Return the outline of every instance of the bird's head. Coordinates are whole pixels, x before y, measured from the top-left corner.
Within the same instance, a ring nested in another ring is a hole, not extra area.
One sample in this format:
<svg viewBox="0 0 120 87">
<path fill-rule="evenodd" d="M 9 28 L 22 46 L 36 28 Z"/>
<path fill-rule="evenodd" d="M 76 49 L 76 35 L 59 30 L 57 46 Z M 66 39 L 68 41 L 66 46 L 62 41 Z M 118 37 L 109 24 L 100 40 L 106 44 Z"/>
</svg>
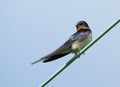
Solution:
<svg viewBox="0 0 120 87">
<path fill-rule="evenodd" d="M 89 29 L 89 28 L 88 24 L 84 21 L 79 21 L 76 25 L 77 31 L 81 30 L 82 29 Z"/>
</svg>

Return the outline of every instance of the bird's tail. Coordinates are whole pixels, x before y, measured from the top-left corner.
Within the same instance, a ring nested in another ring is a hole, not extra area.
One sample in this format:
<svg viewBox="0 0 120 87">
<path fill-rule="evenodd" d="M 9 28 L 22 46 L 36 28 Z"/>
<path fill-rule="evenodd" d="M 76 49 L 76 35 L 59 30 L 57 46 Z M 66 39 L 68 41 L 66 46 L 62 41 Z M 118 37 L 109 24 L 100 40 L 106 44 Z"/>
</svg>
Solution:
<svg viewBox="0 0 120 87">
<path fill-rule="evenodd" d="M 37 63 L 43 60 L 41 59 L 38 60 L 33 62 L 30 64 L 32 65 Z"/>
<path fill-rule="evenodd" d="M 50 54 L 44 57 L 43 57 L 40 59 L 30 64 L 32 65 L 37 63 L 41 61 L 43 61 L 43 63 L 49 62 L 55 60 L 64 56 L 70 53 L 69 51 L 69 53 L 57 54 Z"/>
</svg>

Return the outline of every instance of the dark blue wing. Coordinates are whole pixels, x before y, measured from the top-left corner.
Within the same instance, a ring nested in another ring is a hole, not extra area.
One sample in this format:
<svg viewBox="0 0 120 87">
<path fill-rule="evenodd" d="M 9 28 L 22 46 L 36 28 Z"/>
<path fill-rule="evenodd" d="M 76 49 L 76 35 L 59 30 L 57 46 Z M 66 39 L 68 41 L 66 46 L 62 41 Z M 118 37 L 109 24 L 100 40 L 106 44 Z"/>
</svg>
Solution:
<svg viewBox="0 0 120 87">
<path fill-rule="evenodd" d="M 75 41 L 79 39 L 80 40 L 81 38 L 81 40 L 87 35 L 92 32 L 89 30 L 84 30 L 86 29 L 82 30 L 81 30 L 77 32 L 70 37 L 68 41 L 66 41 L 64 45 L 69 46 L 71 46 Z"/>
</svg>

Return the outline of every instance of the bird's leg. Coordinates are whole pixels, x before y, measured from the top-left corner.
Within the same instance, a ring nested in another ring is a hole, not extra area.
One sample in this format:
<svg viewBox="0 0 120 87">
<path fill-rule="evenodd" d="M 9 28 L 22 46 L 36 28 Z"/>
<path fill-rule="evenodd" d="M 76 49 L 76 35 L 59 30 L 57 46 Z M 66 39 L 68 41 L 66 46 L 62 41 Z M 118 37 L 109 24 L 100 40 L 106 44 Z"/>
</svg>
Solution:
<svg viewBox="0 0 120 87">
<path fill-rule="evenodd" d="M 75 57 L 77 54 L 78 56 L 80 52 L 78 51 L 79 52 L 75 52 Z M 79 57 L 80 57 L 80 56 L 79 55 Z"/>
<path fill-rule="evenodd" d="M 75 55 L 78 55 L 78 52 L 75 52 Z"/>
<path fill-rule="evenodd" d="M 77 54 L 80 54 L 81 48 L 80 48 Z M 86 52 L 81 53 L 84 55 L 85 53 Z"/>
<path fill-rule="evenodd" d="M 85 52 L 81 53 L 84 55 L 85 55 Z"/>
<path fill-rule="evenodd" d="M 86 52 L 81 53 L 84 55 L 85 53 Z"/>
</svg>

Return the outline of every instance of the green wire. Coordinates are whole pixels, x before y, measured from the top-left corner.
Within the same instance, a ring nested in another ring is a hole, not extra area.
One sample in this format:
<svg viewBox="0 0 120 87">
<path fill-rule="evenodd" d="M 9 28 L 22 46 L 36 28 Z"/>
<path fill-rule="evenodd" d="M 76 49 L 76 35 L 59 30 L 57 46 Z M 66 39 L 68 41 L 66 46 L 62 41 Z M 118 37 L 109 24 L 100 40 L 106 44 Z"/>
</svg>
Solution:
<svg viewBox="0 0 120 87">
<path fill-rule="evenodd" d="M 120 22 L 120 19 L 119 19 L 116 21 L 104 31 L 94 40 L 92 41 L 87 45 L 76 55 L 65 64 L 52 75 L 44 82 L 42 83 L 40 87 L 44 87 L 58 75 L 71 64 L 73 63 L 71 62 L 74 62 L 77 58 L 81 57 L 79 56 L 81 55 L 94 44 L 108 32 Z"/>
</svg>

